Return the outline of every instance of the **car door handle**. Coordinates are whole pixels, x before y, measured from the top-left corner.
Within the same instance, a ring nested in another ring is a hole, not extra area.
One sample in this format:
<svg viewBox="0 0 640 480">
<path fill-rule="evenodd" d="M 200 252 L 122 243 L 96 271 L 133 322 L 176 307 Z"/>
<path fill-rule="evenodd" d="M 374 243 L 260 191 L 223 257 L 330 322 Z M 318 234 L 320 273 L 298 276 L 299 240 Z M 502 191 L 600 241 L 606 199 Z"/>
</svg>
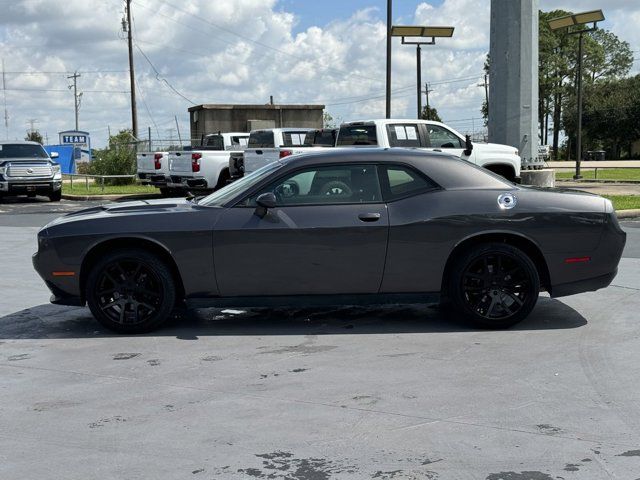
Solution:
<svg viewBox="0 0 640 480">
<path fill-rule="evenodd" d="M 256 154 L 261 155 L 263 154 L 263 151 L 261 150 L 256 150 Z"/>
<path fill-rule="evenodd" d="M 440 149 L 433 149 L 434 152 L 442 152 L 442 150 Z"/>
<path fill-rule="evenodd" d="M 365 222 L 374 222 L 378 221 L 381 217 L 381 213 L 361 213 L 363 214 L 359 214 L 358 218 L 362 221 Z"/>
</svg>

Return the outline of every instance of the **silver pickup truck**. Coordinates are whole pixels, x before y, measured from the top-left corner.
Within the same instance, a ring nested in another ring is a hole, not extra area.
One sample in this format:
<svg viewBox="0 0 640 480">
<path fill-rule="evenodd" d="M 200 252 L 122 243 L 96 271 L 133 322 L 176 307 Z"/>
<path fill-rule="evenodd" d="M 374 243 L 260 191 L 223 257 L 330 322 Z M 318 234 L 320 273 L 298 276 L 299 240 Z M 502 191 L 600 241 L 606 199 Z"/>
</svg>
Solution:
<svg viewBox="0 0 640 480">
<path fill-rule="evenodd" d="M 50 158 L 40 143 L 28 141 L 0 141 L 0 199 L 4 196 L 23 195 L 34 197 L 38 194 L 48 196 L 51 201 L 60 201 L 62 192 L 62 179 L 60 165 L 53 160 L 58 154 L 53 152 Z"/>
</svg>

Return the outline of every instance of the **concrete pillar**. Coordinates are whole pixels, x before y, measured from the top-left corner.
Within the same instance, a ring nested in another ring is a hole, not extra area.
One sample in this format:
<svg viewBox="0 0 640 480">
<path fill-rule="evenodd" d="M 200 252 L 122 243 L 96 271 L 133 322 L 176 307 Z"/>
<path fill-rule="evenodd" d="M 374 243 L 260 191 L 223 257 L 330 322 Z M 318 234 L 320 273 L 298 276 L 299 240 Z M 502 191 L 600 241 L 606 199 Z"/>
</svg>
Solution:
<svg viewBox="0 0 640 480">
<path fill-rule="evenodd" d="M 539 165 L 537 160 L 538 136 L 538 0 L 491 0 L 490 53 L 490 87 L 488 128 L 489 142 L 511 145 L 518 149 L 522 158 L 523 169 Z"/>
</svg>

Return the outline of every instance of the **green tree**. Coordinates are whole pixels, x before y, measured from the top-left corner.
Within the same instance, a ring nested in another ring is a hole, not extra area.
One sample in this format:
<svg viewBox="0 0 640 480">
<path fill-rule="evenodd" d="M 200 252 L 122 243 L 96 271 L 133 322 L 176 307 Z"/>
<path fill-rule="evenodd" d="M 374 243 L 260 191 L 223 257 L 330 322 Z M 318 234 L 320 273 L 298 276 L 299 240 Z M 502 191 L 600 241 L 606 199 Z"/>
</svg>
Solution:
<svg viewBox="0 0 640 480">
<path fill-rule="evenodd" d="M 429 106 L 424 106 L 422 111 L 421 116 L 422 119 L 435 121 L 442 122 L 442 121 L 438 113 L 436 108 Z"/>
<path fill-rule="evenodd" d="M 132 175 L 136 173 L 136 143 L 130 130 L 121 130 L 118 134 L 112 135 L 109 139 L 108 146 L 104 149 L 95 150 L 94 159 L 90 165 L 90 173 L 94 175 Z M 122 179 L 107 179 L 104 184 L 117 185 L 132 183 L 133 179 L 124 178 Z"/>
<path fill-rule="evenodd" d="M 640 137 L 640 74 L 633 77 L 619 79 L 613 78 L 592 83 L 585 86 L 583 105 L 583 141 L 584 151 L 604 149 L 608 158 L 616 158 L 630 157 L 632 152 L 632 143 Z M 576 104 L 574 96 L 565 106 L 564 126 L 569 131 L 576 131 Z"/>
<path fill-rule="evenodd" d="M 33 131 L 28 131 L 26 137 L 25 135 L 25 140 L 28 141 L 32 141 L 37 142 L 41 144 L 45 143 L 44 142 L 43 138 L 40 132 L 36 130 L 31 130 Z"/>
<path fill-rule="evenodd" d="M 323 112 L 323 128 L 336 128 L 336 122 L 333 116 L 328 112 Z"/>
</svg>

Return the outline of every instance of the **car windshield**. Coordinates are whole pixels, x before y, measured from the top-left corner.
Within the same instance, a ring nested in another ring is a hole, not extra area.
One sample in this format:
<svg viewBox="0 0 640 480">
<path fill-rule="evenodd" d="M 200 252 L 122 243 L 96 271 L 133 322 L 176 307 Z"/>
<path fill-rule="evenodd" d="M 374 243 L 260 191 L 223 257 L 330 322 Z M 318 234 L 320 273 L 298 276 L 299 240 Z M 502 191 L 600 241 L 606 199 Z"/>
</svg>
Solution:
<svg viewBox="0 0 640 480">
<path fill-rule="evenodd" d="M 0 144 L 0 158 L 48 158 L 46 151 L 40 145 L 28 144 Z"/>
<path fill-rule="evenodd" d="M 276 161 L 265 166 L 220 189 L 198 201 L 198 205 L 211 206 L 222 206 L 242 192 L 249 189 L 261 181 L 283 165 L 281 162 Z"/>
</svg>

